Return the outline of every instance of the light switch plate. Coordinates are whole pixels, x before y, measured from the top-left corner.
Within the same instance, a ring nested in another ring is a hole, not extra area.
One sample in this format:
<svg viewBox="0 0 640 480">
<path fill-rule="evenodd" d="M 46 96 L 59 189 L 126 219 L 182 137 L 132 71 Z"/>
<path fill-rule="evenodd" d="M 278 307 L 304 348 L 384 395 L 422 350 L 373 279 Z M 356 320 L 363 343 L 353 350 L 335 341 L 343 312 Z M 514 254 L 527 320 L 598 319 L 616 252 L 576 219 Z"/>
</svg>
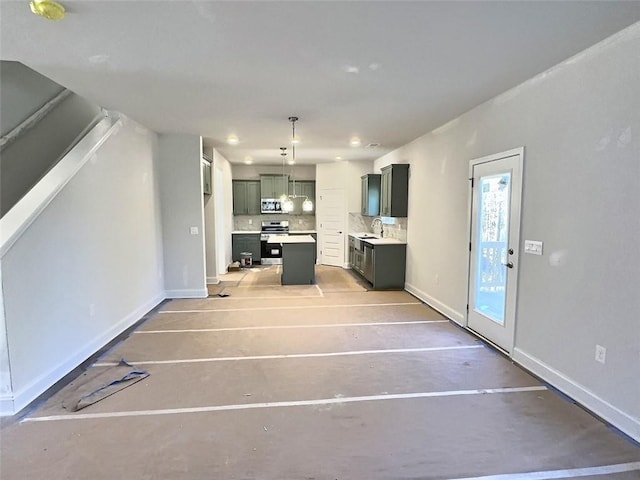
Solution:
<svg viewBox="0 0 640 480">
<path fill-rule="evenodd" d="M 525 240 L 524 245 L 524 253 L 536 255 L 543 255 L 543 242 L 541 241 Z"/>
<path fill-rule="evenodd" d="M 190 227 L 190 234 L 193 235 L 198 235 L 199 231 L 198 227 Z"/>
</svg>

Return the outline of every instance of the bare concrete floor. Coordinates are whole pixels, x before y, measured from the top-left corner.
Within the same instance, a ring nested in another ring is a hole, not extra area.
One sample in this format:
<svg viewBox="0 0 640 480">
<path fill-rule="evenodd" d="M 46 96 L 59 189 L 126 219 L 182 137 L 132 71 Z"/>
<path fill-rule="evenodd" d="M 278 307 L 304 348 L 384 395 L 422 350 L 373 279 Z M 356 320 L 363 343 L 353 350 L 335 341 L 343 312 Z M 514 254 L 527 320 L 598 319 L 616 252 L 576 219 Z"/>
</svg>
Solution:
<svg viewBox="0 0 640 480">
<path fill-rule="evenodd" d="M 590 478 L 627 480 L 640 478 L 640 448 L 574 404 L 559 395 L 407 293 L 366 291 L 354 277 L 341 270 L 323 272 L 325 278 L 336 279 L 334 287 L 276 287 L 256 270 L 249 286 L 236 278 L 217 288 L 229 288 L 230 297 L 171 301 L 88 370 L 86 377 L 103 371 L 123 357 L 151 376 L 79 412 L 67 412 L 61 405 L 71 386 L 63 388 L 20 422 L 6 425 L 1 432 L 0 479 L 259 479 L 270 480 L 467 479 L 488 476 L 492 479 Z"/>
</svg>

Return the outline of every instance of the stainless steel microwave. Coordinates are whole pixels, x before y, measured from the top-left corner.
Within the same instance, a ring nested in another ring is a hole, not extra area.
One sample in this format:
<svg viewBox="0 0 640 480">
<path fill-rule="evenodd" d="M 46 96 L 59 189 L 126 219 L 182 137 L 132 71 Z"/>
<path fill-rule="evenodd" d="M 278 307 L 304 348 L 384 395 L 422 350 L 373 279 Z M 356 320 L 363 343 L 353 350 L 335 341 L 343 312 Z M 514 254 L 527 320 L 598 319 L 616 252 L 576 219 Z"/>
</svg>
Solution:
<svg viewBox="0 0 640 480">
<path fill-rule="evenodd" d="M 261 199 L 261 214 L 274 213 L 282 213 L 281 204 L 279 199 Z"/>
</svg>

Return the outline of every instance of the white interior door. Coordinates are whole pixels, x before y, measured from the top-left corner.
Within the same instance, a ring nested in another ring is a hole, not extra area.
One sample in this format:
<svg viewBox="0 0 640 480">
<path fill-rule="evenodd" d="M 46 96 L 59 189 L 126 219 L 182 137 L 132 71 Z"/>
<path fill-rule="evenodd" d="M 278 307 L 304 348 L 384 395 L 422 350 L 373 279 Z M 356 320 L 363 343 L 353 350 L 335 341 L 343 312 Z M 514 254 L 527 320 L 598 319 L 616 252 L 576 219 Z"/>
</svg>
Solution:
<svg viewBox="0 0 640 480">
<path fill-rule="evenodd" d="M 519 244 L 520 215 L 523 149 L 512 151 L 472 161 L 470 165 L 472 184 L 471 229 L 469 281 L 469 304 L 467 326 L 508 352 L 512 352 L 515 332 Z"/>
<path fill-rule="evenodd" d="M 345 250 L 345 206 L 344 193 L 342 189 L 322 189 L 317 197 L 317 201 L 316 220 L 318 228 L 319 254 L 320 263 L 325 265 L 338 266 L 344 266 L 345 260 L 344 256 Z"/>
</svg>

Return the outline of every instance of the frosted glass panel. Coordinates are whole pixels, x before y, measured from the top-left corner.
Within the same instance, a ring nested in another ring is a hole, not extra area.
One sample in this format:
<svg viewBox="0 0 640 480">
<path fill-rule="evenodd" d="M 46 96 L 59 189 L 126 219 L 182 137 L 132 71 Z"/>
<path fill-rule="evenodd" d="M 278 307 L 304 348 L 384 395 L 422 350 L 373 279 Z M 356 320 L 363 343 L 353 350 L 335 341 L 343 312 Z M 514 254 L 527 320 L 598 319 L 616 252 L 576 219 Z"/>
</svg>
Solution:
<svg viewBox="0 0 640 480">
<path fill-rule="evenodd" d="M 502 174 L 492 176 L 480 177 L 479 194 L 478 225 L 476 242 L 478 246 L 477 255 L 475 310 L 486 317 L 499 324 L 504 325 L 506 294 L 507 267 L 502 264 L 508 262 L 509 202 L 511 174 Z"/>
</svg>

